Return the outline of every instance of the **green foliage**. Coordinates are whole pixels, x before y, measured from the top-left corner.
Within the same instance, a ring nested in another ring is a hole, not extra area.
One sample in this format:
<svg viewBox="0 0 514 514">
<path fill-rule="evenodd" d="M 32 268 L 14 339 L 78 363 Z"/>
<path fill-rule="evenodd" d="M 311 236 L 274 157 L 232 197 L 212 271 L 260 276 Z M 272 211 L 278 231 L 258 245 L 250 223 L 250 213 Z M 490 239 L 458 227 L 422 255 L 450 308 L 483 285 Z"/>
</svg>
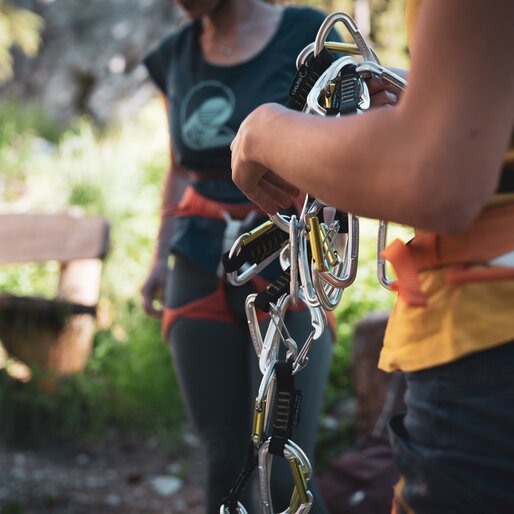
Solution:
<svg viewBox="0 0 514 514">
<path fill-rule="evenodd" d="M 167 146 L 164 116 L 158 104 L 151 105 L 136 119 L 121 127 L 114 127 L 106 133 L 100 133 L 85 120 L 80 120 L 60 134 L 47 130 L 47 124 L 34 111 L 13 104 L 5 107 L 11 128 L 0 133 L 0 160 L 18 140 L 29 150 L 9 176 L 0 175 L 0 187 L 8 194 L 0 196 L 0 208 L 12 210 L 27 208 L 46 210 L 78 209 L 85 213 L 107 217 L 112 227 L 112 249 L 105 263 L 103 285 L 98 315 L 100 329 L 96 336 L 93 354 L 84 373 L 60 381 L 55 391 L 50 394 L 37 385 L 45 378 L 35 369 L 36 379 L 27 384 L 16 383 L 5 374 L 0 379 L 0 424 L 4 437 L 21 436 L 28 441 L 49 436 L 60 437 L 101 435 L 107 426 L 115 425 L 129 433 L 157 435 L 171 448 L 176 445 L 184 413 L 168 352 L 159 333 L 159 324 L 143 314 L 139 301 L 139 288 L 146 272 L 157 227 L 161 184 L 166 166 Z M 0 271 L 0 290 L 16 294 L 53 296 L 57 285 L 58 264 L 53 262 L 43 265 L 1 266 Z M 26 112 L 32 113 L 31 123 L 25 124 Z"/>
<path fill-rule="evenodd" d="M 26 55 L 32 57 L 37 53 L 41 42 L 40 33 L 43 27 L 43 21 L 41 17 L 29 10 L 13 6 L 9 0 L 0 0 L 0 83 L 13 77 L 11 48 L 16 45 Z"/>
<path fill-rule="evenodd" d="M 20 504 L 19 503 L 14 501 L 11 501 L 4 505 L 0 511 L 0 514 L 25 514 L 26 512 L 25 508 Z"/>
</svg>

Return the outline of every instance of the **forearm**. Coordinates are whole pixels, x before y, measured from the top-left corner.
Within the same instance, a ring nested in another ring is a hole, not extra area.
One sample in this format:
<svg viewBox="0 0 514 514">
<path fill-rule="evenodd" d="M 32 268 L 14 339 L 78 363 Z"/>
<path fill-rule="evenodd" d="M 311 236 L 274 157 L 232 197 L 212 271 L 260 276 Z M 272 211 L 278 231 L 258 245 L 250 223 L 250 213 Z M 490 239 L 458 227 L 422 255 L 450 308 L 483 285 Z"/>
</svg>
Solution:
<svg viewBox="0 0 514 514">
<path fill-rule="evenodd" d="M 257 203 L 271 212 L 283 205 L 290 193 L 276 176 L 346 211 L 360 215 L 385 219 L 441 232 L 459 230 L 468 225 L 481 210 L 494 191 L 514 120 L 514 66 L 509 56 L 510 38 L 507 25 L 514 15 L 514 5 L 504 0 L 498 1 L 497 9 L 487 11 L 488 21 L 484 22 L 484 0 L 452 0 L 451 5 L 441 0 L 433 0 L 425 3 L 414 48 L 409 85 L 396 107 L 370 110 L 364 114 L 334 118 L 324 118 L 292 112 L 272 104 L 261 107 L 244 121 L 233 146 L 233 174 L 235 182 Z M 476 45 L 476 26 L 481 26 L 485 42 Z M 495 108 L 491 107 L 488 98 L 496 98 Z M 465 8 L 469 9 L 466 18 L 459 17 Z M 498 62 L 489 58 L 495 52 Z"/>
<path fill-rule="evenodd" d="M 174 234 L 176 222 L 174 211 L 180 200 L 188 183 L 187 176 L 183 170 L 173 165 L 166 177 L 164 184 L 161 203 L 161 215 L 159 228 L 154 251 L 154 260 L 162 260 L 167 259 L 169 248 L 169 244 Z"/>
</svg>

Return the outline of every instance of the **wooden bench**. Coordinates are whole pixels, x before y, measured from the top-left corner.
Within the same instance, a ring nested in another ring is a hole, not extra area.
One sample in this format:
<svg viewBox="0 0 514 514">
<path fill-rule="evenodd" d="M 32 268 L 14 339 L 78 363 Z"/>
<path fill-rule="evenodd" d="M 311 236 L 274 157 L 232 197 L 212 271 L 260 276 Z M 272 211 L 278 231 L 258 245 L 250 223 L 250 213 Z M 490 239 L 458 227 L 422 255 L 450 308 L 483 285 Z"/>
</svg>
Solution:
<svg viewBox="0 0 514 514">
<path fill-rule="evenodd" d="M 38 297 L 18 297 L 1 290 L 0 297 L 0 340 L 8 353 L 26 363 L 51 370 L 58 376 L 81 371 L 84 367 L 91 350 L 95 326 L 95 315 L 99 294 L 102 260 L 106 256 L 109 246 L 109 224 L 101 217 L 85 217 L 66 214 L 35 214 L 0 214 L 0 265 L 31 262 L 40 263 L 54 260 L 60 262 L 60 274 L 55 298 L 49 299 Z"/>
</svg>

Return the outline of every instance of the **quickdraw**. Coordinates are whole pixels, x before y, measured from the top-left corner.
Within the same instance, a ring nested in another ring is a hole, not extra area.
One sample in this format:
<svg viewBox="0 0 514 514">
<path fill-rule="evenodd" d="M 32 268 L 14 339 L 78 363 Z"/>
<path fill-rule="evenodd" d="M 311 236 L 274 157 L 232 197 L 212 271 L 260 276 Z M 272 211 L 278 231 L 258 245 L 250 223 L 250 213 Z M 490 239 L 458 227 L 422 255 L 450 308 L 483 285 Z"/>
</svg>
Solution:
<svg viewBox="0 0 514 514">
<path fill-rule="evenodd" d="M 267 514 L 274 514 L 270 477 L 272 461 L 275 456 L 286 458 L 289 462 L 294 485 L 289 506 L 282 514 L 308 514 L 314 499 L 307 486 L 313 472 L 308 458 L 291 437 L 299 396 L 294 389 L 294 376 L 308 364 L 310 350 L 327 326 L 326 310 L 334 310 L 340 302 L 344 289 L 350 286 L 356 278 L 359 248 L 359 221 L 356 215 L 340 213 L 320 200 L 307 197 L 299 215 L 273 215 L 268 222 L 238 238 L 223 260 L 229 282 L 236 285 L 244 284 L 278 257 L 284 273 L 263 292 L 247 296 L 245 307 L 249 330 L 263 377 L 255 403 L 254 422 L 250 442 L 254 452 L 249 459 L 230 495 L 221 505 L 220 514 L 246 514 L 246 510 L 238 501 L 238 496 L 258 461 L 261 510 Z M 300 52 L 297 61 L 298 72 L 291 87 L 289 107 L 319 116 L 343 116 L 350 113 L 359 114 L 370 108 L 371 98 L 365 81 L 372 76 L 379 76 L 403 89 L 407 82 L 380 65 L 377 55 L 367 42 L 352 19 L 344 13 L 334 13 L 326 18 L 320 28 L 315 41 Z M 302 304 L 310 314 L 312 329 L 302 345 L 293 340 L 284 321 L 288 306 Z M 395 287 L 385 274 L 385 262 L 381 256 L 387 237 L 387 222 L 381 221 L 379 225 L 378 250 L 378 272 L 380 283 L 389 288 Z M 337 22 L 343 23 L 354 39 L 353 43 L 332 43 L 326 41 L 327 35 Z M 329 50 L 361 56 L 360 63 L 348 55 L 335 59 Z M 270 320 L 263 336 L 259 322 L 265 314 Z M 281 344 L 285 351 L 285 360 L 279 360 Z"/>
</svg>

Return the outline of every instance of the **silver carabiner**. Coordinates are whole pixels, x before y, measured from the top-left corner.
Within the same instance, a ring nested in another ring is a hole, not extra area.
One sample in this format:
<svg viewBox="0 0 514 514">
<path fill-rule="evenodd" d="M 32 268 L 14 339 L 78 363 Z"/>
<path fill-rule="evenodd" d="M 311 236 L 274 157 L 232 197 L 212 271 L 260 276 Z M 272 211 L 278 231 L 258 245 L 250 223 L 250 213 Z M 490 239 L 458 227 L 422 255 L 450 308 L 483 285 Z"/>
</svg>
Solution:
<svg viewBox="0 0 514 514">
<path fill-rule="evenodd" d="M 299 257 L 299 236 L 298 221 L 295 215 L 291 215 L 289 238 L 290 284 L 290 298 L 292 306 L 296 306 L 298 302 L 299 286 L 299 276 L 298 278 L 299 271 L 298 269 L 299 265 L 298 261 Z"/>
<path fill-rule="evenodd" d="M 377 63 L 365 61 L 359 64 L 356 69 L 357 73 L 364 78 L 369 78 L 373 75 L 378 76 L 389 82 L 398 88 L 404 90 L 407 85 L 407 81 L 402 77 L 381 65 Z"/>
<path fill-rule="evenodd" d="M 314 44 L 314 55 L 316 56 L 322 51 L 329 33 L 335 25 L 339 22 L 343 23 L 352 37 L 363 58 L 367 61 L 379 63 L 379 60 L 377 55 L 373 49 L 368 43 L 355 22 L 350 16 L 345 13 L 339 12 L 335 12 L 326 17 L 319 29 Z"/>
<path fill-rule="evenodd" d="M 359 242 L 359 222 L 358 217 L 348 213 L 348 224 L 349 228 L 343 269 L 344 275 L 340 276 L 330 271 L 317 271 L 321 279 L 337 288 L 347 288 L 355 281 L 358 264 Z"/>
<path fill-rule="evenodd" d="M 312 494 L 308 489 L 308 482 L 312 476 L 312 468 L 310 462 L 301 448 L 289 439 L 284 448 L 284 457 L 288 459 L 290 466 L 293 479 L 295 485 L 291 496 L 290 505 L 280 514 L 307 514 L 310 510 L 313 500 Z M 272 503 L 271 494 L 271 471 L 273 455 L 269 453 L 270 438 L 262 444 L 259 450 L 258 460 L 259 478 L 259 483 L 261 494 L 262 514 L 275 514 Z"/>
<path fill-rule="evenodd" d="M 382 253 L 385 249 L 387 244 L 387 235 L 388 223 L 383 220 L 379 220 L 378 234 L 377 241 L 377 278 L 380 285 L 387 289 L 391 291 L 395 290 L 395 280 L 392 280 L 387 277 L 387 273 L 386 260 L 382 257 Z"/>
<path fill-rule="evenodd" d="M 341 70 L 346 66 L 351 65 L 356 65 L 355 60 L 351 57 L 347 56 L 343 56 L 332 63 L 321 75 L 308 93 L 304 110 L 304 112 L 323 116 L 327 116 L 327 109 L 319 103 L 319 99 L 324 97 L 324 93 L 327 87 L 328 83 L 336 78 Z M 360 94 L 358 114 L 369 108 L 371 100 L 369 90 L 364 80 L 360 80 Z"/>
<path fill-rule="evenodd" d="M 250 335 L 257 357 L 260 357 L 262 350 L 263 344 L 263 340 L 259 324 L 259 322 L 255 306 L 255 298 L 257 297 L 257 293 L 253 293 L 248 295 L 245 301 L 245 311 Z"/>
<path fill-rule="evenodd" d="M 248 514 L 247 510 L 244 507 L 240 502 L 238 502 L 236 510 L 237 514 Z M 221 505 L 220 507 L 219 514 L 231 514 L 229 509 L 226 505 Z"/>
<path fill-rule="evenodd" d="M 276 305 L 271 304 L 271 318 L 264 338 L 261 352 L 259 356 L 259 367 L 262 374 L 265 374 L 271 362 L 277 358 L 278 354 L 278 348 L 281 337 L 283 337 L 281 331 L 281 322 L 282 324 L 289 302 L 289 294 L 284 294 L 278 301 Z"/>
</svg>

